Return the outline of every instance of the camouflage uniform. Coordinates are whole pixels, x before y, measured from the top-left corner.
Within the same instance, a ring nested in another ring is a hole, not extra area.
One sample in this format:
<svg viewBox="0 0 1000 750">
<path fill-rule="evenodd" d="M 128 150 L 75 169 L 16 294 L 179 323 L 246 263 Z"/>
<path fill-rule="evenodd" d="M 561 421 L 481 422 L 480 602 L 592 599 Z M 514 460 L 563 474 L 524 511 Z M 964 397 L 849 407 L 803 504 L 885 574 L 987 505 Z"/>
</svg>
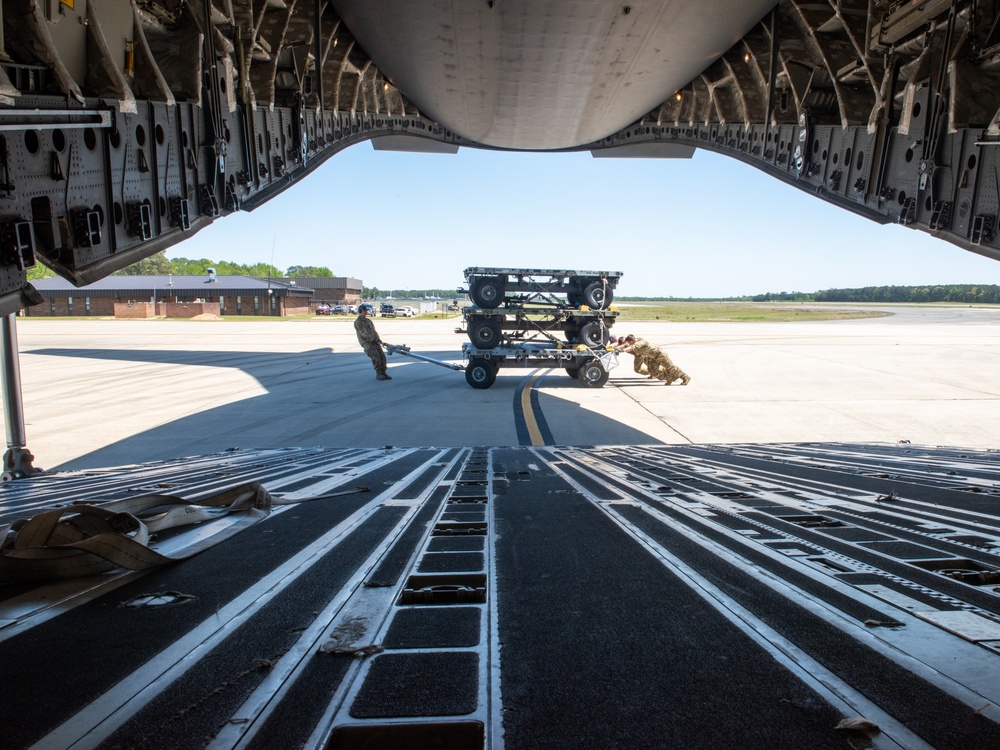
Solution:
<svg viewBox="0 0 1000 750">
<path fill-rule="evenodd" d="M 637 339 L 633 347 L 632 352 L 635 358 L 635 371 L 640 373 L 641 364 L 645 363 L 649 371 L 649 376 L 654 377 L 669 385 L 680 378 L 686 386 L 691 378 L 672 362 L 666 352 L 642 339 Z"/>
<path fill-rule="evenodd" d="M 632 348 L 632 352 L 634 359 L 633 365 L 635 374 L 645 374 L 652 378 L 653 376 L 647 360 L 648 354 L 653 347 L 645 339 L 637 338 Z M 644 373 L 643 368 L 645 364 L 647 369 Z"/>
<path fill-rule="evenodd" d="M 391 379 L 386 372 L 387 368 L 386 356 L 382 347 L 381 341 L 372 321 L 368 319 L 366 315 L 359 315 L 355 321 L 354 325 L 358 340 L 364 351 L 370 358 L 379 380 L 387 380 Z"/>
</svg>

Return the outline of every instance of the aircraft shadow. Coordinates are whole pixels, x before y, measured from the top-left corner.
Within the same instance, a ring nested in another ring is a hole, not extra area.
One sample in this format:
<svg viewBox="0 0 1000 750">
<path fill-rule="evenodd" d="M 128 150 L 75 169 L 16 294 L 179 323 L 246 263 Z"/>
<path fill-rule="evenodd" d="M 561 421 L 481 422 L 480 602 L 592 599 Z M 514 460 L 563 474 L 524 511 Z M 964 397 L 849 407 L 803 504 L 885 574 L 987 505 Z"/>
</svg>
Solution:
<svg viewBox="0 0 1000 750">
<path fill-rule="evenodd" d="M 470 388 L 463 374 L 395 354 L 387 359 L 395 376 L 392 384 L 375 383 L 369 359 L 361 352 L 335 352 L 328 348 L 288 354 L 275 352 L 45 348 L 26 353 L 35 356 L 236 369 L 251 377 L 267 392 L 219 405 L 160 424 L 128 438 L 101 447 L 49 469 L 65 471 L 99 468 L 219 452 L 235 448 L 337 447 L 426 446 L 520 445 L 511 424 L 516 416 L 513 396 L 523 377 L 507 377 L 507 373 L 530 374 L 532 370 L 503 370 L 504 376 L 487 392 Z M 661 442 L 611 417 L 585 409 L 569 401 L 541 394 L 538 403 L 543 413 L 559 411 L 552 424 L 572 424 L 572 430 L 556 431 L 559 444 L 652 444 Z M 142 404 L 135 401 L 136 386 L 122 388 L 127 403 L 105 403 L 112 420 L 115 413 L 142 413 Z M 544 387 L 581 388 L 579 384 L 565 374 L 551 373 L 544 376 Z M 455 350 L 419 353 L 438 359 L 456 360 Z M 203 387 L 205 373 L 192 370 L 190 388 Z M 498 429 L 509 438 L 497 441 Z M 562 439 L 567 431 L 573 440 Z M 36 458 L 45 467 L 44 456 Z"/>
</svg>

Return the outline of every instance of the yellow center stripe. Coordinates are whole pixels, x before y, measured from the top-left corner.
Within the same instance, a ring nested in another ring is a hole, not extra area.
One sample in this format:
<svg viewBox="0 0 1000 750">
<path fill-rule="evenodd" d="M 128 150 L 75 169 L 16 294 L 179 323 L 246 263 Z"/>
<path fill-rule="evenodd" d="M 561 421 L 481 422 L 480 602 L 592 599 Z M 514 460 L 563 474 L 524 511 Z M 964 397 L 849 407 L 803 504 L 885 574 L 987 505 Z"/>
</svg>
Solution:
<svg viewBox="0 0 1000 750">
<path fill-rule="evenodd" d="M 533 376 L 523 389 L 521 395 L 521 406 L 524 417 L 525 423 L 532 446 L 542 446 L 544 444 L 531 403 L 531 394 L 535 381 L 544 373 L 540 373 Z"/>
</svg>

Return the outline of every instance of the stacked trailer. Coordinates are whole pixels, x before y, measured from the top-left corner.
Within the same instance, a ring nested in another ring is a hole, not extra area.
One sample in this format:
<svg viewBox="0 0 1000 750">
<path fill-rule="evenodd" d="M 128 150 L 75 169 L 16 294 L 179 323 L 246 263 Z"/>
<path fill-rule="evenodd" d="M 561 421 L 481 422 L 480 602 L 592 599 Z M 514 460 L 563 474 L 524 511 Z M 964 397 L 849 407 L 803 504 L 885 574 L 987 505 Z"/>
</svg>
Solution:
<svg viewBox="0 0 1000 750">
<path fill-rule="evenodd" d="M 619 314 L 609 308 L 621 272 L 471 267 L 464 271 L 469 290 L 459 289 L 459 293 L 468 293 L 476 306 L 464 309 L 463 316 L 471 342 L 463 345 L 464 366 L 413 353 L 407 346 L 384 344 L 388 354 L 397 353 L 456 370 L 464 369 L 467 381 L 473 388 L 486 389 L 494 384 L 500 368 L 561 368 L 585 387 L 599 388 L 608 381 L 609 373 L 618 363 L 618 351 L 610 344 L 609 328 Z M 570 344 L 565 345 L 555 337 L 560 332 Z"/>
<path fill-rule="evenodd" d="M 580 343 L 593 347 L 604 347 L 610 340 L 609 329 L 618 315 L 610 306 L 621 272 L 548 269 L 469 267 L 463 272 L 469 288 L 458 290 L 469 295 L 475 306 L 465 309 L 463 316 L 470 341 L 477 348 L 490 349 L 496 346 L 536 342 L 543 338 L 553 345 L 560 344 L 555 335 L 560 334 L 570 343 Z"/>
<path fill-rule="evenodd" d="M 474 304 L 481 308 L 494 309 L 506 303 L 574 308 L 584 305 L 595 310 L 607 310 L 613 299 L 613 292 L 622 273 L 603 271 L 582 271 L 562 269 L 537 269 L 470 267 L 463 272 L 469 289 L 460 291 L 469 295 Z"/>
<path fill-rule="evenodd" d="M 535 343 L 499 346 L 482 350 L 470 344 L 463 344 L 463 354 L 466 364 L 460 365 L 412 352 L 408 346 L 383 343 L 388 355 L 399 354 L 454 370 L 464 370 L 468 384 L 477 389 L 485 389 L 493 386 L 500 368 L 562 368 L 569 376 L 578 380 L 584 387 L 597 388 L 604 386 L 608 381 L 610 370 L 618 365 L 618 351 L 614 347 L 592 348 L 581 345 L 571 348 Z"/>
<path fill-rule="evenodd" d="M 473 388 L 484 389 L 491 387 L 495 381 L 500 368 L 562 368 L 569 376 L 578 380 L 584 387 L 597 388 L 602 387 L 608 382 L 610 370 L 618 365 L 618 352 L 613 347 L 591 348 L 582 345 L 572 348 L 561 348 L 543 344 L 529 343 L 481 349 L 469 344 L 463 344 L 463 354 L 467 362 L 465 368 L 466 380 Z"/>
<path fill-rule="evenodd" d="M 561 308 L 527 307 L 515 305 L 508 305 L 497 309 L 465 308 L 463 314 L 465 329 L 471 343 L 480 349 L 489 349 L 502 344 L 529 343 L 544 340 L 553 345 L 559 345 L 556 335 L 561 334 L 567 343 L 598 347 L 603 347 L 610 342 L 610 329 L 618 315 L 617 311 Z"/>
</svg>

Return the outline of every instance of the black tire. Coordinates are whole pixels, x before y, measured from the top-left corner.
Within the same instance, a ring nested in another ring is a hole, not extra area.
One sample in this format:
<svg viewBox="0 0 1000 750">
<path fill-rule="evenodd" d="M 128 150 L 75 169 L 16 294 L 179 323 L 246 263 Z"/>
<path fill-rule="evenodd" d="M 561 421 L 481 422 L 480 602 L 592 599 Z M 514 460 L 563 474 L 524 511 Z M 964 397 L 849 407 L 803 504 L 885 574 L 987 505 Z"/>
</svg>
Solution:
<svg viewBox="0 0 1000 750">
<path fill-rule="evenodd" d="M 473 345 L 481 349 L 492 349 L 500 343 L 501 337 L 501 327 L 499 322 L 488 319 L 479 319 L 470 324 L 468 328 L 468 336 Z"/>
<path fill-rule="evenodd" d="M 578 373 L 578 380 L 584 387 L 593 388 L 599 388 L 604 386 L 609 378 L 609 373 L 598 360 L 592 360 L 580 366 Z"/>
<path fill-rule="evenodd" d="M 494 309 L 501 305 L 504 299 L 506 282 L 505 277 L 483 277 L 475 279 L 470 290 L 470 297 L 477 306 L 484 309 Z"/>
<path fill-rule="evenodd" d="M 584 301 L 591 309 L 606 309 L 611 303 L 613 299 L 613 291 L 610 286 L 603 281 L 599 280 L 592 282 L 586 286 L 583 293 L 584 297 Z"/>
<path fill-rule="evenodd" d="M 573 291 L 569 291 L 566 296 L 568 305 L 573 308 L 578 308 L 582 304 L 583 300 L 582 292 L 575 290 Z"/>
<path fill-rule="evenodd" d="M 578 379 L 578 375 L 579 369 L 576 367 L 566 367 L 565 370 L 566 374 L 570 376 L 571 378 Z"/>
<path fill-rule="evenodd" d="M 610 339 L 610 335 L 607 327 L 598 320 L 594 320 L 586 323 L 579 329 L 578 336 L 579 341 L 589 347 L 602 347 L 609 343 Z"/>
<path fill-rule="evenodd" d="M 490 360 L 483 358 L 472 358 L 467 366 L 465 372 L 467 381 L 470 386 L 477 389 L 487 389 L 493 385 L 497 376 L 497 370 Z"/>
</svg>

